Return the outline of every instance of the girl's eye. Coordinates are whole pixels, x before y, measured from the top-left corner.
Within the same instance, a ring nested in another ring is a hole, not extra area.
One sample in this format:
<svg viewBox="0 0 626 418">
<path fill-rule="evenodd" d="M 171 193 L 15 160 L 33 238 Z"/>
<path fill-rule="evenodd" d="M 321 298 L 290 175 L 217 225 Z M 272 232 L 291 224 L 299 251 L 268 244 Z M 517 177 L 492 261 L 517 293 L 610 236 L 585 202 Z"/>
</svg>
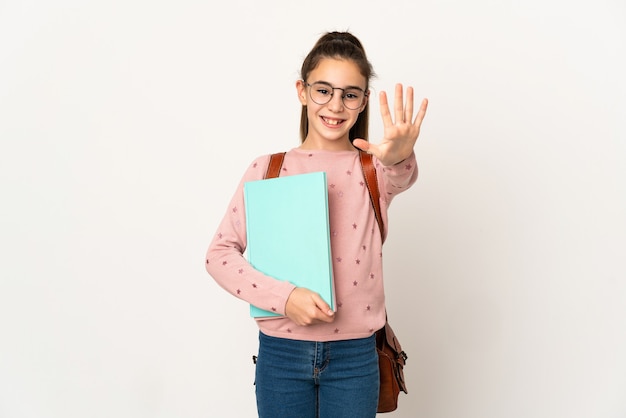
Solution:
<svg viewBox="0 0 626 418">
<path fill-rule="evenodd" d="M 344 97 L 349 100 L 359 100 L 361 97 L 362 93 L 359 91 L 351 90 L 349 90 L 345 92 L 345 96 Z"/>
<path fill-rule="evenodd" d="M 317 90 L 318 93 L 322 95 L 326 95 L 330 94 L 330 91 L 329 90 L 320 88 L 320 89 Z"/>
</svg>

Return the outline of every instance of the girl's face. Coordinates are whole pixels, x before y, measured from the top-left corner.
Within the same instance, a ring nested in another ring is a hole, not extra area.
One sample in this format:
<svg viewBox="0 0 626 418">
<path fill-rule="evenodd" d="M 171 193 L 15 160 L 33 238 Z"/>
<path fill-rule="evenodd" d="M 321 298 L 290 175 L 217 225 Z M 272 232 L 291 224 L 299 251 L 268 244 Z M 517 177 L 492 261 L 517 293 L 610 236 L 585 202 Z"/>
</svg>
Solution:
<svg viewBox="0 0 626 418">
<path fill-rule="evenodd" d="M 367 97 L 363 97 L 363 103 L 355 109 L 347 108 L 343 99 L 344 89 L 355 88 L 365 91 L 366 79 L 361 74 L 357 65 L 351 61 L 326 58 L 321 60 L 319 64 L 309 75 L 307 80 L 299 80 L 296 85 L 300 102 L 307 107 L 308 127 L 308 134 L 301 147 L 308 149 L 349 150 L 354 149 L 349 139 L 349 131 L 357 120 L 359 113 L 364 110 L 367 102 Z M 320 82 L 324 83 L 335 89 L 329 102 L 321 105 L 311 99 L 311 84 Z M 349 107 L 353 107 L 348 99 Z"/>
</svg>

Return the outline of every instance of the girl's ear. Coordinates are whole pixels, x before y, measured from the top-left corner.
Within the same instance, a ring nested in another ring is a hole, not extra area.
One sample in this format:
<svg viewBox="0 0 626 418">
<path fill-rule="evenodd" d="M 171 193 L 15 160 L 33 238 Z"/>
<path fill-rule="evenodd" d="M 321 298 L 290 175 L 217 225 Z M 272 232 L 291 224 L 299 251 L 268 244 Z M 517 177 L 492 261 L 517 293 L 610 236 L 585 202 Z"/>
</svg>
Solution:
<svg viewBox="0 0 626 418">
<path fill-rule="evenodd" d="M 305 106 L 307 105 L 306 92 L 306 86 L 303 80 L 298 80 L 296 83 L 296 87 L 298 95 L 299 100 L 302 105 Z"/>
</svg>

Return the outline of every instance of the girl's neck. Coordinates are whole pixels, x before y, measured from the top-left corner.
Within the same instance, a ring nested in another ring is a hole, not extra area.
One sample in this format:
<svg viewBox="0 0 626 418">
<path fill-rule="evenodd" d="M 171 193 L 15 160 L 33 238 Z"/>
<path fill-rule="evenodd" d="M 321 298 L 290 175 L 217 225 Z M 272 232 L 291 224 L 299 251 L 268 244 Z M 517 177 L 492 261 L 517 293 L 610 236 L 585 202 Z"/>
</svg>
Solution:
<svg viewBox="0 0 626 418">
<path fill-rule="evenodd" d="M 310 138 L 306 138 L 304 142 L 299 146 L 300 149 L 307 150 L 314 150 L 337 151 L 352 151 L 356 150 L 356 149 L 349 140 L 341 141 L 315 141 Z"/>
</svg>

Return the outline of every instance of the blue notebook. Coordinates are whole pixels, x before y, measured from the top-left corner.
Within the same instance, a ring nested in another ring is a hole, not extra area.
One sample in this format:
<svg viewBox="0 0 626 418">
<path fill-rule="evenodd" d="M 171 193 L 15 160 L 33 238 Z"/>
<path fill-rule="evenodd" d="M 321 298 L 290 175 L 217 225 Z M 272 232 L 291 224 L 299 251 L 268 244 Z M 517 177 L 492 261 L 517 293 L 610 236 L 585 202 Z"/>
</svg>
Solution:
<svg viewBox="0 0 626 418">
<path fill-rule="evenodd" d="M 328 208 L 328 191 L 325 171 L 246 182 L 244 186 L 244 192 L 247 232 L 247 259 L 254 268 L 279 280 L 286 280 L 299 287 L 304 287 L 316 292 L 335 310 Z M 255 318 L 278 316 L 278 314 L 250 305 L 250 315 Z"/>
</svg>

